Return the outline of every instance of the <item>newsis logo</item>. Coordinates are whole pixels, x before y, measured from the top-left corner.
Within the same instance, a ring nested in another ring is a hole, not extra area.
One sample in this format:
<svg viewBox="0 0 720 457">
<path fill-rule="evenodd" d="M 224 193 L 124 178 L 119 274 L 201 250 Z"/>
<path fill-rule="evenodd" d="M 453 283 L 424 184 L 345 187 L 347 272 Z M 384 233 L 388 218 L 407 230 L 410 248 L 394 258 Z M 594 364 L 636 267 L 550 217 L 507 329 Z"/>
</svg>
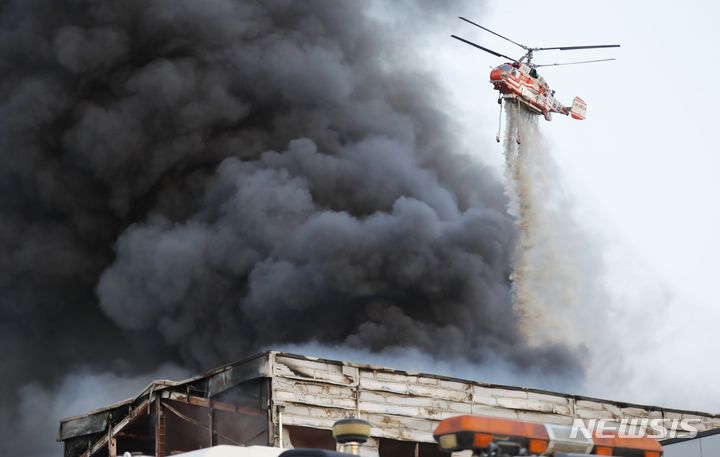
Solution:
<svg viewBox="0 0 720 457">
<path fill-rule="evenodd" d="M 644 436 L 660 440 L 675 438 L 694 438 L 699 431 L 692 423 L 699 423 L 700 419 L 665 419 L 634 418 L 630 419 L 613 420 L 601 419 L 590 419 L 586 421 L 582 419 L 575 419 L 572 426 L 570 438 L 576 438 L 580 435 L 587 439 L 592 439 L 593 436 L 600 438 L 611 438 L 615 437 L 628 438 L 636 438 Z"/>
</svg>

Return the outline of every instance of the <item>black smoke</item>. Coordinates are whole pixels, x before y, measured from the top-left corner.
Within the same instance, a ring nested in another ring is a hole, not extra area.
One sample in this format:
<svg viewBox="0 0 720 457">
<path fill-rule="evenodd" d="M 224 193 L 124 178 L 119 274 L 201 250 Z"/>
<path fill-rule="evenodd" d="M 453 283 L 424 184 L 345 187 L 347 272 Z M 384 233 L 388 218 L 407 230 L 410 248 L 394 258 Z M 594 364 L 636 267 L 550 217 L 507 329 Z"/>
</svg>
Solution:
<svg viewBox="0 0 720 457">
<path fill-rule="evenodd" d="M 421 15 L 425 28 L 448 9 L 433 2 L 395 2 L 392 7 L 378 2 L 262 0 L 0 0 L 0 342 L 5 352 L 0 364 L 6 394 L 1 400 L 0 441 L 7 443 L 17 408 L 16 393 L 30 382 L 49 387 L 80 367 L 141 372 L 169 359 L 195 370 L 231 360 L 273 343 L 315 342 L 378 351 L 403 347 L 478 363 L 497 358 L 521 370 L 573 377 L 581 374 L 575 352 L 563 347 L 531 348 L 521 333 L 512 305 L 508 278 L 517 235 L 513 220 L 506 215 L 502 186 L 492 174 L 458 150 L 454 127 L 442 110 L 443 96 L 431 77 L 409 64 L 413 51 L 399 31 Z M 33 455 L 32 443 L 11 448 L 20 455 Z M 378 20 L 396 15 L 403 20 Z"/>
</svg>

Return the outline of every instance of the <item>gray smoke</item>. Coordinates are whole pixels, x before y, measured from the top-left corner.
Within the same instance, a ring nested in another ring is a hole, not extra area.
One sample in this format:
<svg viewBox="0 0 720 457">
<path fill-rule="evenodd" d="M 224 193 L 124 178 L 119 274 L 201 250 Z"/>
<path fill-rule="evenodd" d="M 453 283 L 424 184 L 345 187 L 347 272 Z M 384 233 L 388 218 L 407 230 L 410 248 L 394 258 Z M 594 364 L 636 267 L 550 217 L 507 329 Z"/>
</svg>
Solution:
<svg viewBox="0 0 720 457">
<path fill-rule="evenodd" d="M 442 95 L 433 79 L 409 64 L 412 50 L 403 31 L 437 27 L 436 16 L 449 8 L 434 2 L 396 2 L 391 6 L 352 1 L 126 0 L 0 0 L 0 276 L 0 340 L 6 352 L 0 363 L 7 394 L 0 401 L 0 442 L 18 455 L 37 455 L 37 442 L 13 443 L 17 402 L 12 393 L 31 385 L 46 390 L 83 366 L 102 372 L 147 372 L 168 359 L 195 371 L 234 359 L 272 343 L 301 344 L 309 341 L 377 352 L 408 347 L 437 356 L 483 364 L 501 360 L 520 372 L 577 380 L 582 372 L 576 351 L 559 344 L 529 345 L 512 306 L 509 277 L 517 234 L 513 219 L 506 215 L 502 184 L 457 149 L 453 126 L 441 110 Z M 383 22 L 377 15 L 401 19 Z"/>
</svg>

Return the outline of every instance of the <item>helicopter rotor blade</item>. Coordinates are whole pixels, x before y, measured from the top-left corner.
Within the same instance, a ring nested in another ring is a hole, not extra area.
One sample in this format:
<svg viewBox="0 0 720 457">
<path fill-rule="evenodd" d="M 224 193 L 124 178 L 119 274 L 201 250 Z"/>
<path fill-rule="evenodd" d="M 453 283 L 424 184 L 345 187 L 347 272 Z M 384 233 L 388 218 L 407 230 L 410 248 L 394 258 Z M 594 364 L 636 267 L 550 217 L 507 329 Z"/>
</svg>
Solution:
<svg viewBox="0 0 720 457">
<path fill-rule="evenodd" d="M 592 63 L 610 61 L 618 60 L 614 58 L 606 58 L 608 59 L 603 59 L 583 61 L 571 62 L 562 63 L 542 64 L 537 65 L 533 64 L 532 67 L 536 68 L 541 67 L 555 66 L 570 65 L 579 64 Z"/>
<path fill-rule="evenodd" d="M 496 56 L 505 58 L 514 62 L 517 60 L 499 53 L 484 47 L 470 41 L 462 38 L 455 35 L 451 35 L 451 37 L 484 51 Z"/>
<path fill-rule="evenodd" d="M 620 47 L 620 44 L 613 44 L 611 45 L 599 45 L 577 46 L 553 47 L 532 48 L 533 51 L 552 50 L 563 50 L 561 51 L 570 50 L 588 49 L 601 48 L 611 48 Z"/>
<path fill-rule="evenodd" d="M 458 18 L 462 20 L 478 27 L 492 34 L 497 36 L 518 46 L 519 46 L 525 50 L 529 50 L 530 49 L 526 46 L 516 42 L 491 30 L 472 21 L 463 17 Z"/>
</svg>

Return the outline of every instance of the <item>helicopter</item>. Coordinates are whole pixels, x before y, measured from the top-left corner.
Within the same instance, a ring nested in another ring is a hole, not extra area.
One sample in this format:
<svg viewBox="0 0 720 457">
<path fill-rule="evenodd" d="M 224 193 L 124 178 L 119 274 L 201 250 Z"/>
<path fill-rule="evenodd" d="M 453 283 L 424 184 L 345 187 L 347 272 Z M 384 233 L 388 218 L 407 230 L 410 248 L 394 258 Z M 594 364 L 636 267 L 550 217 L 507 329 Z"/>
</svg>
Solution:
<svg viewBox="0 0 720 457">
<path fill-rule="evenodd" d="M 458 18 L 520 47 L 525 51 L 524 55 L 517 60 L 455 35 L 451 37 L 495 56 L 510 60 L 492 69 L 490 73 L 490 82 L 499 93 L 498 103 L 501 105 L 500 124 L 502 116 L 502 105 L 503 101 L 514 103 L 525 108 L 531 113 L 544 116 L 547 121 L 552 120 L 552 112 L 572 117 L 577 120 L 585 120 L 587 111 L 587 103 L 579 97 L 575 97 L 571 106 L 565 106 L 555 98 L 555 91 L 551 89 L 543 77 L 538 74 L 537 68 L 543 67 L 601 62 L 616 60 L 611 58 L 561 63 L 541 64 L 531 62 L 536 51 L 556 50 L 566 51 L 572 50 L 621 47 L 617 44 L 577 46 L 545 47 L 530 47 L 516 42 L 483 26 L 463 17 Z M 500 125 L 495 140 L 500 143 Z"/>
</svg>

